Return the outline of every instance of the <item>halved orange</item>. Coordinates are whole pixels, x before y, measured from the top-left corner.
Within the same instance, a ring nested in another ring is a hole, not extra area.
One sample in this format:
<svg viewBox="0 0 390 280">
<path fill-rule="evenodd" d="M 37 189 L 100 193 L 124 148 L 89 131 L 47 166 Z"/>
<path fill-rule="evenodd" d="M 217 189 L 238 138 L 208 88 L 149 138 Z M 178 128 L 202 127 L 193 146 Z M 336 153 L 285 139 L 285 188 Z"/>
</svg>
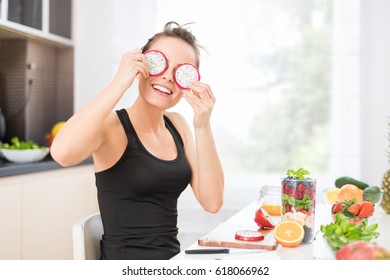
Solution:
<svg viewBox="0 0 390 280">
<path fill-rule="evenodd" d="M 295 221 L 289 220 L 279 222 L 276 226 L 273 233 L 275 240 L 280 244 L 285 247 L 294 247 L 299 245 L 302 241 L 304 237 L 304 230 L 302 225 Z"/>
</svg>

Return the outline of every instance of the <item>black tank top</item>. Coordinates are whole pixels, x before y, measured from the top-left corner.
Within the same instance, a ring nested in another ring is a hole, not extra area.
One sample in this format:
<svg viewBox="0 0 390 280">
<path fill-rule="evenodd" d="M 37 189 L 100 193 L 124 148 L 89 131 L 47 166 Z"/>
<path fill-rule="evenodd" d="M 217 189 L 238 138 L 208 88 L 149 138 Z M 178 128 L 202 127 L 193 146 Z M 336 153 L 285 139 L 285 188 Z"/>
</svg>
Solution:
<svg viewBox="0 0 390 280">
<path fill-rule="evenodd" d="M 184 145 L 178 132 L 168 118 L 164 116 L 165 125 L 172 135 L 177 149 L 177 157 L 173 160 L 162 160 L 149 153 L 139 139 L 125 109 L 120 109 L 117 113 L 127 135 L 128 144 L 121 158 L 109 169 L 95 173 L 98 193 L 98 201 L 104 228 L 104 232 L 101 242 L 101 259 L 168 259 L 180 252 L 180 245 L 177 239 L 177 200 L 182 191 L 187 187 L 191 178 L 191 170 L 184 153 Z"/>
</svg>

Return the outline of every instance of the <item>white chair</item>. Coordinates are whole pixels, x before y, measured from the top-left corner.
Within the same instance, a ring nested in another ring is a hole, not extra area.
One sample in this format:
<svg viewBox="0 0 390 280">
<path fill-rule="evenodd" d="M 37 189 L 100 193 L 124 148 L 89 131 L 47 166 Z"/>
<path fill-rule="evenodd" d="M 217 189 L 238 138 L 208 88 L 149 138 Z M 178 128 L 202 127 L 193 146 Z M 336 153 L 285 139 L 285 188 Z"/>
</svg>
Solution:
<svg viewBox="0 0 390 280">
<path fill-rule="evenodd" d="M 100 213 L 96 213 L 85 217 L 73 225 L 72 231 L 73 241 L 73 256 L 75 260 L 100 260 L 100 241 L 102 237 L 103 231 L 103 227 L 101 219 Z"/>
</svg>

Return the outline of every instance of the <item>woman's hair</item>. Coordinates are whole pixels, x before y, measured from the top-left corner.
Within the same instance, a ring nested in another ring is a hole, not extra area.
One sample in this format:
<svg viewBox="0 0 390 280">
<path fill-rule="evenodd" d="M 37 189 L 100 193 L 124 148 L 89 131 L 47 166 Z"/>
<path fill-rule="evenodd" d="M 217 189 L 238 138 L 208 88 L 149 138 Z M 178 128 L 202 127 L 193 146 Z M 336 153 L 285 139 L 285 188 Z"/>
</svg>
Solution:
<svg viewBox="0 0 390 280">
<path fill-rule="evenodd" d="M 170 37 L 180 39 L 184 41 L 190 45 L 194 49 L 196 56 L 196 65 L 199 69 L 199 62 L 200 50 L 201 46 L 199 45 L 195 36 L 190 31 L 185 28 L 186 25 L 191 24 L 189 23 L 185 24 L 181 26 L 177 22 L 171 21 L 166 23 L 162 32 L 157 33 L 152 37 L 148 41 L 146 45 L 142 47 L 142 53 L 150 49 L 152 43 L 158 39 L 165 37 Z"/>
</svg>

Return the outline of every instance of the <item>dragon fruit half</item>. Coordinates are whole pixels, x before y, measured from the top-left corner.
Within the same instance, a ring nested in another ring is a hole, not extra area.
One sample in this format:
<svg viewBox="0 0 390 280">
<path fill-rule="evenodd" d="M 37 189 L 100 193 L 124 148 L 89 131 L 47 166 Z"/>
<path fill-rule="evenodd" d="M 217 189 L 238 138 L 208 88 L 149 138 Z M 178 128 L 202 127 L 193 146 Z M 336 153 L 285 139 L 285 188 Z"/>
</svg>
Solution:
<svg viewBox="0 0 390 280">
<path fill-rule="evenodd" d="M 168 65 L 166 57 L 162 52 L 155 50 L 151 50 L 144 53 L 147 65 L 149 70 L 149 74 L 152 76 L 156 76 L 160 75 L 167 69 Z"/>
<path fill-rule="evenodd" d="M 174 76 L 175 81 L 180 88 L 183 89 L 188 89 L 188 87 L 192 82 L 201 80 L 200 79 L 200 75 L 198 69 L 193 65 L 189 63 L 185 63 L 178 66 L 175 71 Z"/>
</svg>

